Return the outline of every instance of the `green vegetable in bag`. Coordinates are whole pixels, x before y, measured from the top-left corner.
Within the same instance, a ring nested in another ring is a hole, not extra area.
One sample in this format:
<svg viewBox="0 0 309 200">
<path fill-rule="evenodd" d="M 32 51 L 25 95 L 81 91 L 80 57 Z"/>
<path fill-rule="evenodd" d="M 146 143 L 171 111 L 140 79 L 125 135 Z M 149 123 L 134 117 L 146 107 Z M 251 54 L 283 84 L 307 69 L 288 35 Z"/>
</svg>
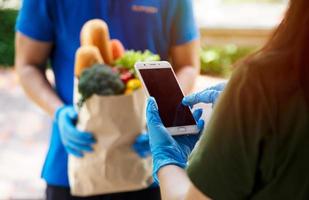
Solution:
<svg viewBox="0 0 309 200">
<path fill-rule="evenodd" d="M 78 85 L 78 90 L 82 97 L 79 103 L 79 106 L 81 106 L 83 102 L 94 94 L 105 96 L 123 94 L 125 89 L 125 85 L 124 84 L 121 80 L 118 74 L 112 70 L 110 66 L 100 64 L 96 64 L 91 67 L 91 68 L 84 70 L 80 77 Z"/>
</svg>

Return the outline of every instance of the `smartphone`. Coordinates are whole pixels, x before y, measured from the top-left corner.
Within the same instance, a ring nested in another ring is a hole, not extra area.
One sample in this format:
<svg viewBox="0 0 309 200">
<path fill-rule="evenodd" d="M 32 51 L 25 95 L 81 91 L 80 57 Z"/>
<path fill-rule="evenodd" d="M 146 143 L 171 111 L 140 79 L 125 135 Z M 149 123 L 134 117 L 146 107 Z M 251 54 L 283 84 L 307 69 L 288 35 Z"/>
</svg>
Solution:
<svg viewBox="0 0 309 200">
<path fill-rule="evenodd" d="M 138 76 L 142 82 L 144 88 L 147 96 L 153 96 L 157 103 L 159 110 L 159 114 L 163 123 L 168 130 L 172 135 L 195 134 L 199 132 L 196 122 L 189 107 L 182 104 L 182 100 L 184 96 L 180 86 L 175 75 L 174 71 L 169 62 L 163 61 L 158 61 L 154 62 L 138 62 L 134 65 Z"/>
</svg>

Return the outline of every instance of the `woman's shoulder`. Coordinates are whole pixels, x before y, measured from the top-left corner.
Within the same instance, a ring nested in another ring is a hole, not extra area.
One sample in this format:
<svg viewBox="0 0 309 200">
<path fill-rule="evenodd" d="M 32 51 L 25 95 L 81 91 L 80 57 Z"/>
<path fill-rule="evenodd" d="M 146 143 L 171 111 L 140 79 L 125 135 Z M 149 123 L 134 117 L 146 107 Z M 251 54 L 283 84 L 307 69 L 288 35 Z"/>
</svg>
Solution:
<svg viewBox="0 0 309 200">
<path fill-rule="evenodd" d="M 236 89 L 240 91 L 245 91 L 244 94 L 250 94 L 250 98 L 263 100 L 264 104 L 268 108 L 276 109 L 277 103 L 283 101 L 287 101 L 295 95 L 298 94 L 301 89 L 299 83 L 297 74 L 297 70 L 294 69 L 292 60 L 290 58 L 289 54 L 285 53 L 258 53 L 241 62 L 236 66 L 236 69 L 230 81 L 233 83 L 233 89 L 232 90 Z M 274 109 L 272 113 L 277 113 Z"/>
<path fill-rule="evenodd" d="M 237 65 L 236 68 L 240 68 L 238 70 L 242 75 L 240 76 L 245 76 L 248 81 L 252 81 L 263 84 L 263 85 L 276 88 L 278 87 L 282 88 L 282 86 L 295 86 L 297 82 L 297 71 L 293 66 L 293 62 L 289 53 L 281 52 L 270 52 L 268 53 L 257 53 L 246 59 Z"/>
</svg>

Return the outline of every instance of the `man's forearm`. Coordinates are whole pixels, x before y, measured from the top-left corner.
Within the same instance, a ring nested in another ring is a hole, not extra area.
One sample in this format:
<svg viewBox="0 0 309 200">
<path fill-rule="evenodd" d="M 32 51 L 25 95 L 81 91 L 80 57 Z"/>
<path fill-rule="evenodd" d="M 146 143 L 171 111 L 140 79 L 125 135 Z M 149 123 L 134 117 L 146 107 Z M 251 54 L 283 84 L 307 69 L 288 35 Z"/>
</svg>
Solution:
<svg viewBox="0 0 309 200">
<path fill-rule="evenodd" d="M 195 82 L 198 76 L 199 72 L 198 73 L 198 68 L 193 67 L 189 66 L 185 66 L 177 71 L 176 74 L 183 91 L 185 94 L 186 95 L 192 92 L 193 88 L 194 88 Z"/>
<path fill-rule="evenodd" d="M 194 87 L 195 81 L 199 74 L 200 64 L 199 55 L 200 43 L 198 38 L 196 39 L 188 42 L 184 44 L 173 46 L 171 48 L 170 52 L 172 65 L 185 95 L 191 93 Z"/>
<path fill-rule="evenodd" d="M 21 84 L 24 90 L 29 97 L 50 116 L 53 117 L 54 114 L 57 108 L 63 105 L 63 103 L 57 95 L 45 76 L 44 72 L 40 71 L 37 67 L 29 65 L 25 65 L 27 66 L 21 66 L 16 68 L 17 73 Z"/>
</svg>

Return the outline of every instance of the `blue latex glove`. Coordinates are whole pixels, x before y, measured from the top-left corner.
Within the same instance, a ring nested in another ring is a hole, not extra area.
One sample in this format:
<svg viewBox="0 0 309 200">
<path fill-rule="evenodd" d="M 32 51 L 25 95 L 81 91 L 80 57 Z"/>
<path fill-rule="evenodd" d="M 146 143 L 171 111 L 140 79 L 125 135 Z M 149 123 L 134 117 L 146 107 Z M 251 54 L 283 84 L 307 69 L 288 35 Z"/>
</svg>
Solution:
<svg viewBox="0 0 309 200">
<path fill-rule="evenodd" d="M 60 136 L 63 144 L 67 152 L 68 153 L 73 155 L 77 157 L 83 157 L 85 151 L 86 152 L 91 152 L 93 151 L 92 146 L 95 142 L 95 140 L 92 134 L 86 132 L 82 132 L 76 129 L 75 125 L 78 117 L 78 115 L 73 106 L 64 106 L 59 108 L 56 112 L 55 117 L 56 122 L 57 122 L 60 133 Z"/>
<path fill-rule="evenodd" d="M 138 136 L 137 136 L 134 145 L 133 143 L 133 148 L 136 153 L 142 158 L 145 158 L 151 155 L 151 153 L 149 143 L 149 135 L 147 133 L 143 133 Z"/>
<path fill-rule="evenodd" d="M 146 113 L 148 130 L 150 142 L 150 146 L 152 154 L 153 164 L 153 176 L 154 180 L 158 183 L 157 174 L 161 167 L 172 164 L 176 165 L 182 168 L 186 168 L 187 159 L 194 147 L 200 136 L 200 134 L 185 135 L 172 137 L 166 128 L 163 124 L 159 115 L 158 108 L 154 98 L 152 97 L 148 98 Z M 199 110 L 194 111 L 193 115 L 197 122 L 198 127 L 201 131 L 204 126 L 204 121 L 200 119 L 202 113 L 202 109 L 197 109 Z"/>
<path fill-rule="evenodd" d="M 184 97 L 183 101 L 182 101 L 184 105 L 186 105 L 192 107 L 196 104 L 199 103 L 211 103 L 214 105 L 216 101 L 224 89 L 226 84 L 227 83 L 221 83 L 206 89 L 200 92 L 194 93 L 188 96 Z"/>
</svg>

